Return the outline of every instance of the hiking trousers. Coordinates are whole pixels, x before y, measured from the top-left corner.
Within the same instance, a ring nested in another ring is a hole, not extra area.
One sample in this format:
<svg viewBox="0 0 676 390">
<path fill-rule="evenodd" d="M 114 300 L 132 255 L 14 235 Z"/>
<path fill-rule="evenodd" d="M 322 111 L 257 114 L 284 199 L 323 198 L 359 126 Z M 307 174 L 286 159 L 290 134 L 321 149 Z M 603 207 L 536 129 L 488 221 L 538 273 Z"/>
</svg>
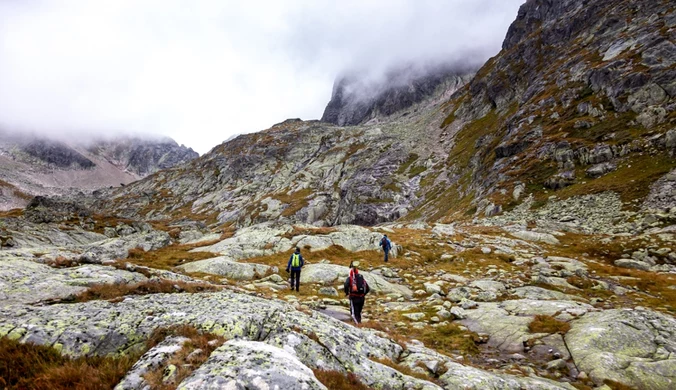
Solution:
<svg viewBox="0 0 676 390">
<path fill-rule="evenodd" d="M 295 284 L 295 290 L 299 292 L 300 276 L 301 270 L 299 269 L 295 270 L 293 268 L 290 272 L 290 286 L 292 291 L 294 288 L 294 282 Z"/>
<path fill-rule="evenodd" d="M 351 315 L 356 324 L 360 324 L 362 319 L 361 315 L 365 300 L 365 298 L 363 297 L 350 297 L 351 309 Z"/>
<path fill-rule="evenodd" d="M 389 250 L 385 249 L 384 250 L 384 261 L 387 262 L 388 262 L 388 260 Z"/>
</svg>

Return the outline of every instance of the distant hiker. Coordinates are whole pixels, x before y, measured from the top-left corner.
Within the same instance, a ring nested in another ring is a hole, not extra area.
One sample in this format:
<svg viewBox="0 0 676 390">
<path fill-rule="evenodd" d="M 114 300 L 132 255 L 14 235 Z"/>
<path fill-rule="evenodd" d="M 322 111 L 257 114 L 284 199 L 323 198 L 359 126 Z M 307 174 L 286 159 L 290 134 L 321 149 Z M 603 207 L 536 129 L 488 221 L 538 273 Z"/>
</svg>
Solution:
<svg viewBox="0 0 676 390">
<path fill-rule="evenodd" d="M 299 291 L 301 269 L 304 265 L 304 260 L 300 252 L 300 248 L 296 247 L 295 252 L 291 256 L 288 262 L 286 269 L 287 273 L 290 272 L 290 277 L 289 281 L 291 290 L 294 290 L 294 283 L 295 281 L 295 290 Z"/>
<path fill-rule="evenodd" d="M 379 246 L 383 248 L 384 254 L 384 261 L 388 263 L 388 256 L 389 252 L 391 249 L 391 243 L 386 234 L 385 233 L 380 241 Z"/>
<path fill-rule="evenodd" d="M 349 296 L 350 302 L 351 314 L 352 318 L 356 324 L 360 324 L 362 319 L 361 314 L 365 300 L 365 295 L 369 293 L 370 289 L 366 281 L 358 271 L 359 261 L 353 261 L 350 265 L 350 270 L 349 275 L 344 284 L 344 293 Z"/>
</svg>

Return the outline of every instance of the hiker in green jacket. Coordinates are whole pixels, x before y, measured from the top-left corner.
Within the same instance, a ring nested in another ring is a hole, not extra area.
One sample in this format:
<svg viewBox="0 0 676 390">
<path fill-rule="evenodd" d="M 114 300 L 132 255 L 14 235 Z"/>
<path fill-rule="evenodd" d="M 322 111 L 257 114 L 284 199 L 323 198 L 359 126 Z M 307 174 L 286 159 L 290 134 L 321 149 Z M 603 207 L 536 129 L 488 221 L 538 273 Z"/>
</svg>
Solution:
<svg viewBox="0 0 676 390">
<path fill-rule="evenodd" d="M 301 269 L 304 265 L 304 260 L 300 252 L 300 248 L 296 247 L 295 252 L 291 256 L 288 262 L 286 269 L 287 273 L 290 272 L 290 287 L 292 291 L 294 288 L 294 282 L 295 284 L 295 289 L 298 293 L 299 289 Z"/>
</svg>

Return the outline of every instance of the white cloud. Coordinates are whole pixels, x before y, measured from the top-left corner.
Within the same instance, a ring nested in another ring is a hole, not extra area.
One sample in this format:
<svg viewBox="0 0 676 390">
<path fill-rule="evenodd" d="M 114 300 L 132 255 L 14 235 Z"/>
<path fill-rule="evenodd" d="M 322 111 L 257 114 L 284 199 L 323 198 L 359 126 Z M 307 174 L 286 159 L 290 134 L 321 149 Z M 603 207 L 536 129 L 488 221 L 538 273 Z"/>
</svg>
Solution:
<svg viewBox="0 0 676 390">
<path fill-rule="evenodd" d="M 503 38 L 522 0 L 468 0 L 308 1 L 130 0 L 84 0 L 22 1 L 0 0 L 0 123 L 3 127 L 35 131 L 56 135 L 130 133 L 164 134 L 203 153 L 234 134 L 261 130 L 290 117 L 318 119 L 329 99 L 334 78 L 345 69 L 366 69 L 377 74 L 393 64 L 416 59 L 456 58 L 471 55 L 483 60 L 498 52 Z"/>
</svg>

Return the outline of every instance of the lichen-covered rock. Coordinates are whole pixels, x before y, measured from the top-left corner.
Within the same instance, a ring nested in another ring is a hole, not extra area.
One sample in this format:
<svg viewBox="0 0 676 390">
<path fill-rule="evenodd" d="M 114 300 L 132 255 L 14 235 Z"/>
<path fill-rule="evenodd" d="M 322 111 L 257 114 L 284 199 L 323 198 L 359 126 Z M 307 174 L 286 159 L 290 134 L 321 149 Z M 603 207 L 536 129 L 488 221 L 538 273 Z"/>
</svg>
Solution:
<svg viewBox="0 0 676 390">
<path fill-rule="evenodd" d="M 565 335 L 566 343 L 577 366 L 582 371 L 587 372 L 594 382 L 601 385 L 605 379 L 609 379 L 632 387 L 644 389 L 672 389 L 676 384 L 676 324 L 676 320 L 670 316 L 646 310 L 605 310 L 607 311 L 589 313 L 580 319 L 572 322 L 570 331 Z"/>
<path fill-rule="evenodd" d="M 545 243 L 553 245 L 559 245 L 560 243 L 558 239 L 552 235 L 547 233 L 542 233 L 530 231 L 522 230 L 511 233 L 516 237 L 527 241 L 540 242 Z"/>
<path fill-rule="evenodd" d="M 214 258 L 192 262 L 176 267 L 185 272 L 193 273 L 196 272 L 205 273 L 224 276 L 229 279 L 238 280 L 250 280 L 263 277 L 270 273 L 277 273 L 279 268 L 261 264 L 244 263 L 233 261 L 225 257 Z"/>
<path fill-rule="evenodd" d="M 238 230 L 233 237 L 227 238 L 213 245 L 198 247 L 193 251 L 204 251 L 218 253 L 231 259 L 237 260 L 273 254 L 286 251 L 292 248 L 293 245 L 290 239 L 282 236 L 292 229 L 291 225 L 287 225 L 272 223 L 263 223 Z"/>
<path fill-rule="evenodd" d="M 316 312 L 310 315 L 294 310 L 289 304 L 227 291 L 216 293 L 184 294 L 161 294 L 128 297 L 118 303 L 102 301 L 44 306 L 30 306 L 17 305 L 0 307 L 0 336 L 31 343 L 53 346 L 64 354 L 72 356 L 117 354 L 139 347 L 156 328 L 190 324 L 203 331 L 220 335 L 231 340 L 243 340 L 244 344 L 237 344 L 233 341 L 230 345 L 251 346 L 250 341 L 261 341 L 278 348 L 273 355 L 278 356 L 280 351 L 296 358 L 301 364 L 294 364 L 293 370 L 305 371 L 301 366 L 354 373 L 365 384 L 378 388 L 439 389 L 435 384 L 407 376 L 388 366 L 372 361 L 369 357 L 395 360 L 405 352 L 402 346 L 387 338 L 385 334 L 364 328 L 357 328 Z M 464 373 L 458 365 L 458 371 L 452 380 L 481 380 L 495 375 L 475 368 Z M 206 367 L 192 378 L 197 381 L 202 372 L 208 377 L 212 367 L 218 370 L 215 363 Z M 245 366 L 248 358 L 241 355 L 236 358 L 242 360 Z M 421 353 L 436 354 L 425 348 Z M 519 380 L 515 377 L 503 376 L 509 380 Z M 220 351 L 227 353 L 229 346 Z M 214 361 L 219 361 L 215 354 Z"/>
<path fill-rule="evenodd" d="M 82 262 L 91 263 L 101 263 L 107 260 L 123 259 L 128 257 L 129 250 L 138 248 L 147 251 L 163 248 L 171 243 L 171 239 L 168 232 L 151 230 L 147 232 L 139 232 L 116 238 L 112 238 L 99 242 L 94 243 L 84 247 L 82 256 L 80 258 Z"/>
<path fill-rule="evenodd" d="M 46 265 L 30 261 L 15 259 L 17 260 L 0 260 L 0 301 L 2 305 L 7 305 L 19 303 L 35 303 L 72 297 L 84 291 L 90 286 L 98 284 L 129 284 L 138 283 L 148 279 L 141 274 L 120 270 L 108 266 L 90 265 L 60 269 L 56 269 Z"/>
<path fill-rule="evenodd" d="M 480 303 L 477 309 L 464 311 L 465 319 L 460 322 L 476 333 L 485 333 L 490 335 L 488 345 L 511 353 L 523 351 L 523 341 L 539 336 L 530 332 L 528 326 L 535 315 L 554 315 L 581 316 L 588 312 L 592 307 L 586 304 L 572 301 L 541 301 L 525 299 L 520 300 L 510 300 L 502 302 L 494 302 Z"/>
<path fill-rule="evenodd" d="M 236 389 L 243 388 L 269 389 L 326 390 L 325 386 L 318 381 L 311 370 L 300 362 L 294 355 L 284 350 L 262 342 L 238 340 L 232 340 L 227 342 L 212 353 L 208 360 L 183 381 L 179 384 L 178 389 L 184 390 L 197 389 Z"/>
<path fill-rule="evenodd" d="M 144 377 L 145 374 L 158 369 L 180 350 L 189 339 L 182 337 L 168 337 L 157 345 L 148 351 L 133 365 L 131 369 L 120 382 L 115 386 L 114 390 L 142 390 L 146 389 L 148 385 Z"/>
<path fill-rule="evenodd" d="M 541 287 L 533 286 L 525 286 L 523 287 L 519 287 L 512 290 L 513 294 L 521 298 L 532 300 L 581 300 L 584 299 L 573 295 L 562 293 L 558 291 L 546 289 Z"/>
</svg>

